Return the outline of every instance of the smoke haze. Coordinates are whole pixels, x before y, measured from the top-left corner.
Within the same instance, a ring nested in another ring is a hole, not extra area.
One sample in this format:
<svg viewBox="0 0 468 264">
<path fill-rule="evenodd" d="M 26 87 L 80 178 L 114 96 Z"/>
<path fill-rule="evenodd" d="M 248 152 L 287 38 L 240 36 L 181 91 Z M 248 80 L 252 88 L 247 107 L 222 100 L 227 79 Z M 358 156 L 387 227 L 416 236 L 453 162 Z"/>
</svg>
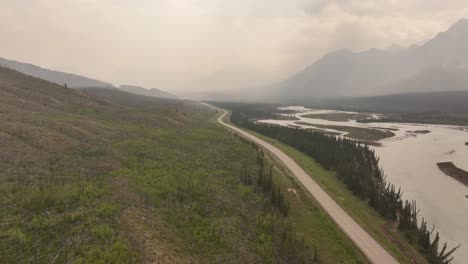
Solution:
<svg viewBox="0 0 468 264">
<path fill-rule="evenodd" d="M 1 57 L 37 64 L 48 68 L 80 74 L 119 85 L 128 83 L 148 87 L 156 87 L 172 92 L 226 91 L 241 88 L 261 86 L 279 81 L 310 64 L 328 52 L 336 49 L 347 48 L 358 51 L 374 47 L 384 49 L 395 44 L 405 46 L 425 41 L 439 32 L 443 31 L 460 18 L 468 16 L 468 3 L 464 0 L 439 1 L 433 0 L 337 0 L 333 1 L 277 0 L 249 0 L 227 1 L 205 0 L 102 0 L 0 0 L 0 23 L 2 35 Z"/>
</svg>

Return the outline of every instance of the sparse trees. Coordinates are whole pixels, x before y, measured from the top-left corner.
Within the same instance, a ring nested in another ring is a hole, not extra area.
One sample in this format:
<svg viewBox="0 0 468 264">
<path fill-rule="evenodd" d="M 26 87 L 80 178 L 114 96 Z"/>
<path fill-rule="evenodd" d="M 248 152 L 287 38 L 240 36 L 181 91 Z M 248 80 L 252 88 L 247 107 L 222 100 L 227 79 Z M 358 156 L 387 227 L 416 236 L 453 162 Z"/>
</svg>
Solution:
<svg viewBox="0 0 468 264">
<path fill-rule="evenodd" d="M 385 174 L 379 164 L 379 160 L 372 149 L 368 146 L 351 139 L 309 131 L 297 128 L 291 128 L 253 122 L 256 116 L 252 116 L 253 110 L 244 111 L 239 107 L 232 110 L 231 121 L 237 125 L 281 141 L 299 150 L 312 157 L 326 169 L 336 171 L 336 177 L 345 184 L 354 195 L 365 201 L 381 215 L 392 221 L 397 221 L 399 230 L 403 232 L 410 233 L 415 237 L 419 247 L 431 264 L 446 264 L 451 262 L 453 253 L 457 247 L 447 252 L 447 243 L 439 251 L 439 237 L 438 232 L 431 241 L 432 231 L 427 231 L 427 224 L 423 218 L 419 227 L 418 224 L 418 211 L 415 202 L 403 201 L 401 189 L 386 181 Z M 259 153 L 258 159 L 261 169 L 259 173 L 258 184 L 262 186 L 264 191 L 275 190 L 268 173 L 264 173 L 263 154 Z M 283 213 L 287 214 L 287 209 L 280 209 L 288 205 L 281 204 L 283 200 L 281 192 L 271 194 L 271 199 Z"/>
<path fill-rule="evenodd" d="M 257 151 L 257 176 L 255 189 L 260 193 L 263 193 L 265 197 L 284 219 L 280 223 L 275 225 L 271 224 L 265 225 L 270 227 L 274 230 L 265 231 L 263 238 L 270 236 L 266 234 L 274 234 L 271 236 L 272 242 L 274 263 L 295 263 L 299 264 L 306 263 L 315 264 L 320 263 L 317 248 L 311 247 L 302 239 L 296 237 L 296 232 L 291 224 L 287 219 L 289 208 L 285 197 L 280 188 L 274 181 L 274 167 L 266 160 L 264 152 L 259 148 Z M 240 177 L 241 183 L 248 186 L 252 184 L 252 178 L 245 167 L 241 172 Z M 263 221 L 272 221 L 268 219 L 263 219 Z"/>
</svg>

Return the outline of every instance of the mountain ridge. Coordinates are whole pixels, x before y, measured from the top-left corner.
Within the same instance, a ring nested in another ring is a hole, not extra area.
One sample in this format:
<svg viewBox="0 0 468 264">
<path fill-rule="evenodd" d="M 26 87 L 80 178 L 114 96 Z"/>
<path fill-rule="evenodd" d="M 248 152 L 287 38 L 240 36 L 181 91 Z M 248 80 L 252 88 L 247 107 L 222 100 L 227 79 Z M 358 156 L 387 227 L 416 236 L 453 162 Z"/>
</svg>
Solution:
<svg viewBox="0 0 468 264">
<path fill-rule="evenodd" d="M 67 84 L 67 86 L 74 88 L 83 87 L 100 87 L 111 88 L 115 86 L 111 84 L 101 81 L 87 77 L 79 75 L 60 71 L 52 70 L 29 63 L 25 63 L 13 60 L 8 59 L 0 58 L 0 66 L 6 67 L 28 75 L 49 81 L 58 84 L 62 85 Z"/>
<path fill-rule="evenodd" d="M 174 99 L 178 97 L 174 95 L 156 88 L 150 88 L 148 89 L 143 87 L 132 85 L 122 85 L 117 88 L 118 90 L 138 95 L 153 97 L 164 98 L 169 98 Z"/>
<path fill-rule="evenodd" d="M 415 78 L 428 78 L 427 71 L 436 69 L 440 71 L 435 75 L 463 77 L 463 74 L 457 74 L 465 69 L 468 76 L 468 19 L 461 19 L 446 31 L 440 33 L 422 45 L 392 50 L 369 49 L 361 52 L 353 52 L 347 48 L 330 52 L 312 64 L 283 81 L 273 85 L 272 89 L 277 101 L 287 101 L 297 99 L 314 98 L 326 98 L 342 96 L 373 96 L 405 91 L 404 87 L 397 86 Z M 468 78 L 461 78 L 438 86 L 437 90 L 457 90 L 464 87 L 468 88 Z M 425 91 L 425 87 L 420 84 L 427 83 L 426 79 L 413 80 L 414 86 L 409 87 L 407 91 Z M 435 90 L 432 86 L 429 90 Z"/>
<path fill-rule="evenodd" d="M 76 89 L 79 88 L 97 88 L 116 89 L 136 95 L 164 98 L 178 98 L 174 95 L 156 88 L 148 89 L 139 86 L 129 85 L 122 85 L 117 87 L 110 83 L 79 75 L 60 71 L 52 70 L 29 63 L 25 63 L 0 57 L 0 67 L 4 67 L 34 77 L 54 83 Z"/>
</svg>

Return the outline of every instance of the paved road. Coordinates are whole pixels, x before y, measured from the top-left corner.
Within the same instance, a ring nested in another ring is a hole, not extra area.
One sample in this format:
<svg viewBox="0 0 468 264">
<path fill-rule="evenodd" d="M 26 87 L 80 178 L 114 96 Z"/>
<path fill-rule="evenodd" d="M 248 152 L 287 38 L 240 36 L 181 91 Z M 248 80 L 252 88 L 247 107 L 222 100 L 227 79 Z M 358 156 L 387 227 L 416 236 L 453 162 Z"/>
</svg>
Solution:
<svg viewBox="0 0 468 264">
<path fill-rule="evenodd" d="M 299 165 L 283 152 L 279 149 L 271 144 L 247 132 L 225 122 L 223 120 L 227 113 L 226 111 L 221 110 L 225 112 L 218 118 L 217 122 L 259 145 L 266 149 L 273 154 L 284 163 L 284 164 L 303 185 L 337 224 L 355 244 L 367 257 L 372 263 L 379 264 L 392 264 L 399 262 L 391 255 L 355 221 L 314 181 L 311 178 L 306 172 L 299 167 Z"/>
</svg>

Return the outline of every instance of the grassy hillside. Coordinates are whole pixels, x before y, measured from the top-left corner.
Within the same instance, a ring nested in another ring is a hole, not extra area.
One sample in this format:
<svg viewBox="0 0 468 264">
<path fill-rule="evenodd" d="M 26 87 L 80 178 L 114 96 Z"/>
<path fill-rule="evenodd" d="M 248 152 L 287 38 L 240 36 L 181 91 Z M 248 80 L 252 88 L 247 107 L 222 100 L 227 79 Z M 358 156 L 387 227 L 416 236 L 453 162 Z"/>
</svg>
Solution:
<svg viewBox="0 0 468 264">
<path fill-rule="evenodd" d="M 25 74 L 43 79 L 55 83 L 59 84 L 63 84 L 67 83 L 68 87 L 86 87 L 93 86 L 109 88 L 113 88 L 112 84 L 101 81 L 78 75 L 74 74 L 51 70 L 37 66 L 32 64 L 26 63 L 0 58 L 0 67 L 6 67 L 20 72 Z"/>
<path fill-rule="evenodd" d="M 184 101 L 141 97 L 113 90 L 97 89 L 73 90 L 0 67 L 0 141 L 2 148 L 0 159 L 0 258 L 7 263 L 260 263 L 300 263 L 298 256 L 310 256 L 305 263 L 315 262 L 316 248 L 322 263 L 362 263 L 366 261 L 362 255 L 326 215 L 279 166 L 274 166 L 271 174 L 289 209 L 286 217 L 272 202 L 271 197 L 254 184 L 245 184 L 240 176 L 259 177 L 258 151 L 255 147 L 231 134 L 214 122 L 215 112 L 201 105 Z M 266 166 L 276 165 L 274 161 L 265 157 Z"/>
<path fill-rule="evenodd" d="M 183 107 L 184 103 L 172 102 L 167 104 L 167 109 L 174 111 L 166 114 L 157 114 L 94 98 L 82 93 L 7 69 L 0 68 L 0 140 L 2 148 L 0 159 L 0 209 L 0 258 L 8 263 L 62 263 L 66 261 L 88 263 L 98 259 L 108 262 L 133 262 L 136 255 L 127 237 L 119 231 L 119 218 L 123 208 L 113 187 L 113 181 L 110 173 L 122 166 L 122 156 L 114 146 L 117 142 L 135 137 L 157 128 L 178 128 L 188 125 L 183 113 L 175 110 Z"/>
</svg>

